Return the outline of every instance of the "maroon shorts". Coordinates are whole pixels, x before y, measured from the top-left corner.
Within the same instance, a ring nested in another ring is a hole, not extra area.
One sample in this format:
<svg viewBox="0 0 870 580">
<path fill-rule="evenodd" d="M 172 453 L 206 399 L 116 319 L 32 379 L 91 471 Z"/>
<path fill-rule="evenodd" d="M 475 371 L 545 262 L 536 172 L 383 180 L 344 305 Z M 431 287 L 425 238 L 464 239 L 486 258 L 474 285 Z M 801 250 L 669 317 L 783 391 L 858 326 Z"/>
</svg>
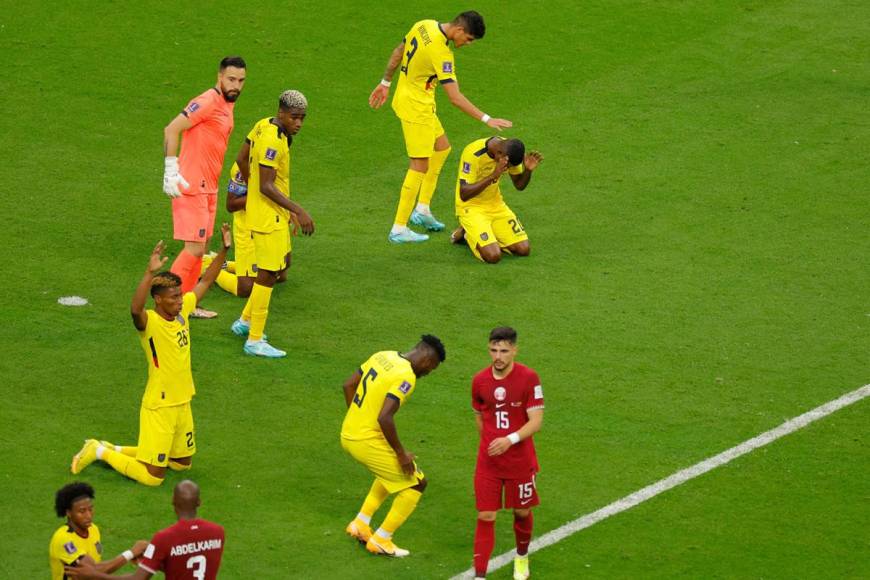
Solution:
<svg viewBox="0 0 870 580">
<path fill-rule="evenodd" d="M 512 509 L 527 509 L 540 504 L 536 487 L 535 476 L 534 472 L 522 479 L 504 479 L 476 469 L 474 483 L 477 511 L 496 511 L 503 508 Z"/>
</svg>

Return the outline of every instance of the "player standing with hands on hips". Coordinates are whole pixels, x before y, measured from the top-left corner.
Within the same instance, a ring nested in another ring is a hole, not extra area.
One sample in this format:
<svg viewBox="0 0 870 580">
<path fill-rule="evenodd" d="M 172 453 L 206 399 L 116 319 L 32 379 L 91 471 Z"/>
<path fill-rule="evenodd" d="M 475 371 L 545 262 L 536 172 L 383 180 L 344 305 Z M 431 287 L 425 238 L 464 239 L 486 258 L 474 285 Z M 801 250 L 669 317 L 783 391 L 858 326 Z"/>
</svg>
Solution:
<svg viewBox="0 0 870 580">
<path fill-rule="evenodd" d="M 225 57 L 220 64 L 216 85 L 193 99 L 164 129 L 164 146 L 165 166 L 163 190 L 172 200 L 174 239 L 184 241 L 184 247 L 171 266 L 171 271 L 182 279 L 181 293 L 191 292 L 201 274 L 203 256 L 209 239 L 213 234 L 217 203 L 218 182 L 230 136 L 234 126 L 234 104 L 240 94 L 246 80 L 246 63 L 240 56 Z M 213 318 L 217 313 L 197 307 L 191 316 L 195 318 Z M 180 140 L 182 151 L 178 154 Z"/>
<path fill-rule="evenodd" d="M 450 152 L 450 144 L 436 113 L 434 91 L 438 83 L 443 87 L 452 104 L 470 116 L 497 130 L 513 126 L 510 121 L 491 117 L 479 109 L 459 91 L 453 54 L 449 47 L 450 40 L 458 48 L 482 38 L 486 32 L 483 17 L 475 11 L 466 11 L 449 22 L 441 23 L 435 20 L 422 20 L 414 24 L 391 54 L 383 78 L 370 95 L 369 103 L 372 108 L 380 108 L 386 101 L 395 71 L 401 65 L 397 86 L 392 102 L 392 108 L 401 121 L 407 152 L 410 162 L 402 185 L 398 207 L 388 239 L 393 243 L 420 242 L 428 240 L 428 236 L 414 232 L 407 227 L 408 220 L 431 231 L 441 231 L 445 226 L 431 213 L 430 204 L 442 168 Z"/>
<path fill-rule="evenodd" d="M 524 580 L 529 578 L 528 550 L 533 528 L 532 508 L 539 504 L 535 476 L 539 469 L 532 436 L 541 429 L 544 411 L 544 400 L 540 379 L 534 370 L 514 360 L 517 352 L 517 332 L 511 327 L 499 327 L 492 330 L 489 337 L 489 352 L 492 364 L 475 375 L 472 381 L 472 404 L 478 429 L 481 435 L 474 481 L 474 485 L 478 517 L 474 540 L 474 566 L 476 578 L 485 578 L 490 556 L 494 546 L 494 525 L 498 509 L 513 509 L 517 556 L 514 561 L 514 580 Z"/>
</svg>

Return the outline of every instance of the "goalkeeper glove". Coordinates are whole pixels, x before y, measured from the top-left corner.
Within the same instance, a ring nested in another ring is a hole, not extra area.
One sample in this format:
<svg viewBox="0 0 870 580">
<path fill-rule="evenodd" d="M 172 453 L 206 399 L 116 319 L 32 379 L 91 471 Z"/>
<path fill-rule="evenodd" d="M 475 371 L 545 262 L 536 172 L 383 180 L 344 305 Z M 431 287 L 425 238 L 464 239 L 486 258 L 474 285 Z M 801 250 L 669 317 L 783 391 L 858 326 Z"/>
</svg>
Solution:
<svg viewBox="0 0 870 580">
<path fill-rule="evenodd" d="M 165 167 L 163 185 L 163 190 L 169 197 L 174 198 L 182 195 L 181 189 L 187 189 L 190 185 L 179 172 L 178 161 L 177 157 L 165 157 Z"/>
</svg>

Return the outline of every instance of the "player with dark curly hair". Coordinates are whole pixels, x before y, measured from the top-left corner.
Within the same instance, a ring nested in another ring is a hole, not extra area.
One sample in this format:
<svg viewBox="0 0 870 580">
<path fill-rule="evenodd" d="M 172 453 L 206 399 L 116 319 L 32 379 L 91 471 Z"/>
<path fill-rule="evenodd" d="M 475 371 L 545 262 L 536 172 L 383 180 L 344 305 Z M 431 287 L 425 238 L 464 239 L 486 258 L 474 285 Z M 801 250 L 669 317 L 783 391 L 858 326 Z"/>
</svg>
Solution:
<svg viewBox="0 0 870 580">
<path fill-rule="evenodd" d="M 57 491 L 55 497 L 55 511 L 58 517 L 66 517 L 66 522 L 53 535 L 50 542 L 49 555 L 52 580 L 62 580 L 66 577 L 64 573 L 64 566 L 76 565 L 83 560 L 91 562 L 102 572 L 110 573 L 118 569 L 129 561 L 142 555 L 147 545 L 145 540 L 137 541 L 130 549 L 110 560 L 102 562 L 102 547 L 99 529 L 93 522 L 95 492 L 91 485 L 81 482 L 75 482 L 66 485 Z"/>
<path fill-rule="evenodd" d="M 374 354 L 346 380 L 343 386 L 348 410 L 342 426 L 341 442 L 344 449 L 375 476 L 374 482 L 357 516 L 346 528 L 348 534 L 365 543 L 369 552 L 397 557 L 407 556 L 410 551 L 397 547 L 392 540 L 392 535 L 414 511 L 427 484 L 425 476 L 417 467 L 414 454 L 405 449 L 399 439 L 393 417 L 414 390 L 417 378 L 425 376 L 437 368 L 446 358 L 445 348 L 440 340 L 432 335 L 423 335 L 413 349 L 403 354 L 396 351 L 382 351 Z M 396 494 L 390 510 L 380 527 L 373 533 L 370 524 L 374 514 L 390 494 Z"/>
</svg>

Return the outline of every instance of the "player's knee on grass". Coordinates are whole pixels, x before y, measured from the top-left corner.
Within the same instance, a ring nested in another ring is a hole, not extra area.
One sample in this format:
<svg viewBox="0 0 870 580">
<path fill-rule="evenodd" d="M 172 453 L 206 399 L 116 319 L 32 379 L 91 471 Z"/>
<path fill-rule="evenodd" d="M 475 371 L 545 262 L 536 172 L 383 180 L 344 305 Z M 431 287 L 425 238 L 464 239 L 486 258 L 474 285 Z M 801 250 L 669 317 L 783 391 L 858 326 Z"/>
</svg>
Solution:
<svg viewBox="0 0 870 580">
<path fill-rule="evenodd" d="M 530 252 L 530 245 L 527 239 L 523 241 L 519 242 L 512 245 L 507 248 L 511 253 L 512 255 L 517 256 L 524 257 L 529 256 Z"/>
<path fill-rule="evenodd" d="M 421 493 L 423 493 L 425 490 L 428 484 L 428 480 L 424 477 L 423 479 L 419 481 L 419 483 L 411 488 Z"/>
<path fill-rule="evenodd" d="M 493 264 L 499 262 L 501 258 L 501 249 L 497 243 L 493 243 L 485 246 L 478 246 L 478 251 L 481 258 L 484 262 Z"/>
<path fill-rule="evenodd" d="M 484 521 L 490 522 L 496 520 L 497 512 L 495 511 L 482 511 L 478 513 L 478 519 Z"/>
</svg>

